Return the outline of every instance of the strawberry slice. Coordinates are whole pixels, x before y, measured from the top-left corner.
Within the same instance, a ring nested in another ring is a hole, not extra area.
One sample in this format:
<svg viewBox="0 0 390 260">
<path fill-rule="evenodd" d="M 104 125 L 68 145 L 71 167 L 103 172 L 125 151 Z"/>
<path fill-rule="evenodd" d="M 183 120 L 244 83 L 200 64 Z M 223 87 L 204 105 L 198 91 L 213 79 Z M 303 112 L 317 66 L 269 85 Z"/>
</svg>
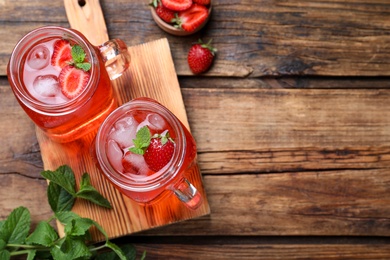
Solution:
<svg viewBox="0 0 390 260">
<path fill-rule="evenodd" d="M 208 15 L 209 15 L 208 10 L 205 6 L 196 4 L 193 4 L 189 9 L 182 11 L 178 13 L 178 17 L 174 19 L 174 21 L 177 25 L 177 27 L 181 27 L 184 30 L 190 32 L 194 31 L 197 28 L 207 19 Z"/>
<path fill-rule="evenodd" d="M 62 69 L 59 75 L 59 81 L 62 93 L 67 97 L 67 98 L 72 99 L 81 93 L 87 85 L 90 77 L 90 73 L 70 65 L 68 65 Z"/>
<path fill-rule="evenodd" d="M 192 0 L 161 0 L 162 4 L 167 8 L 173 11 L 182 11 L 187 9 L 191 7 L 192 3 Z"/>
<path fill-rule="evenodd" d="M 61 40 L 57 40 L 54 44 L 54 48 L 52 57 L 51 58 L 51 65 L 56 66 L 63 68 L 69 64 L 72 60 L 72 56 L 71 51 L 72 48 L 69 41 L 62 39 Z"/>
<path fill-rule="evenodd" d="M 173 21 L 171 20 L 175 18 L 175 12 L 167 8 L 159 2 L 155 10 L 158 16 L 163 20 L 168 23 L 170 23 Z"/>
</svg>

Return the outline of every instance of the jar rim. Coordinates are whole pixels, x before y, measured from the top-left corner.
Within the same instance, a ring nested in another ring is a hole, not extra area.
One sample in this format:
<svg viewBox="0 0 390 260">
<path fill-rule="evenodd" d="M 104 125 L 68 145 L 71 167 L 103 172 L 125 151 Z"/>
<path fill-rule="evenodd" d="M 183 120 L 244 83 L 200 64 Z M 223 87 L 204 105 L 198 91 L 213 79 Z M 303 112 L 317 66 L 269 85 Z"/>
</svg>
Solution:
<svg viewBox="0 0 390 260">
<path fill-rule="evenodd" d="M 10 57 L 8 65 L 8 77 L 11 83 L 13 92 L 18 96 L 20 101 L 30 109 L 41 114 L 53 116 L 58 116 L 68 114 L 74 112 L 80 106 L 86 103 L 96 90 L 100 75 L 100 69 L 96 51 L 86 38 L 82 34 L 75 30 L 57 26 L 45 26 L 34 29 L 21 38 L 15 46 Z M 52 104 L 41 102 L 32 96 L 27 91 L 20 73 L 24 66 L 23 59 L 25 59 L 31 49 L 38 42 L 48 38 L 56 38 L 59 37 L 66 39 L 70 39 L 80 45 L 85 51 L 89 61 L 92 65 L 90 79 L 87 85 L 84 89 L 78 96 L 67 101 L 57 104 Z"/>
<path fill-rule="evenodd" d="M 104 120 L 97 133 L 95 140 L 95 151 L 97 160 L 103 173 L 109 180 L 122 189 L 139 192 L 151 191 L 167 184 L 170 180 L 175 178 L 184 162 L 186 142 L 185 134 L 182 125 L 175 115 L 164 106 L 154 100 L 143 98 L 145 99 L 134 99 L 122 105 L 115 110 Z M 174 130 L 176 136 L 174 153 L 169 163 L 159 171 L 150 176 L 133 178 L 124 175 L 115 169 L 109 161 L 106 153 L 107 137 L 106 131 L 109 126 L 110 130 L 113 123 L 123 117 L 124 113 L 131 110 L 138 110 L 149 111 L 161 115 Z"/>
</svg>

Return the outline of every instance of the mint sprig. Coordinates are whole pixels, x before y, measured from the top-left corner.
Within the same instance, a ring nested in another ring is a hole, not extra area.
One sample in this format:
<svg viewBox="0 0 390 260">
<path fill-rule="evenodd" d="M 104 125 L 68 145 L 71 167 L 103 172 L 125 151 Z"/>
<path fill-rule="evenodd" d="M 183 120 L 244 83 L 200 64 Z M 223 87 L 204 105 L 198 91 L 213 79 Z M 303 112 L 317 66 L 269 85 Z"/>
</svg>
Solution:
<svg viewBox="0 0 390 260">
<path fill-rule="evenodd" d="M 76 183 L 73 172 L 69 166 L 61 166 L 54 171 L 44 171 L 40 174 L 45 178 L 50 181 L 47 191 L 49 203 L 54 213 L 53 217 L 46 221 L 40 221 L 34 230 L 30 234 L 31 218 L 29 210 L 24 207 L 19 207 L 13 210 L 5 220 L 0 221 L 0 259 L 5 260 L 10 260 L 13 256 L 26 255 L 28 260 L 41 259 L 69 260 L 76 259 L 118 259 L 122 260 L 131 259 L 135 259 L 136 252 L 134 247 L 127 245 L 121 248 L 109 241 L 108 237 L 105 231 L 98 223 L 91 219 L 82 217 L 69 210 L 71 210 L 76 199 L 84 199 L 110 209 L 111 205 L 91 184 L 89 175 L 86 172 L 82 177 L 79 190 L 76 190 Z M 88 243 L 91 237 L 89 231 L 90 227 L 95 227 L 105 236 L 105 243 L 99 247 Z M 50 224 L 52 219 L 56 219 L 64 225 L 65 236 L 60 238 L 57 232 Z M 111 249 L 111 251 L 100 253 L 103 248 Z M 142 259 L 146 256 L 144 252 Z"/>
<path fill-rule="evenodd" d="M 77 68 L 81 69 L 85 71 L 89 71 L 91 69 L 91 65 L 89 62 L 85 62 L 86 53 L 85 52 L 82 48 L 82 47 L 78 45 L 74 45 L 73 47 L 72 45 L 71 53 L 73 61 L 72 64 Z"/>
<path fill-rule="evenodd" d="M 133 140 L 134 147 L 131 147 L 129 150 L 134 153 L 137 154 L 143 155 L 150 144 L 152 136 L 151 137 L 151 133 L 148 127 L 147 126 L 143 126 L 138 130 L 136 134 L 136 138 L 134 139 Z"/>
</svg>

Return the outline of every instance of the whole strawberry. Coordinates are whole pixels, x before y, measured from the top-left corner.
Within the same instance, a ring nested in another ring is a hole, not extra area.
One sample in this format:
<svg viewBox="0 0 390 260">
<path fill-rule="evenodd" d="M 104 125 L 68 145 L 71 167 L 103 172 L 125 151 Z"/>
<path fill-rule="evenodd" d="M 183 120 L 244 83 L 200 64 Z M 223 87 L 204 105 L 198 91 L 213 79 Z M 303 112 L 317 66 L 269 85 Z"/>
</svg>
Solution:
<svg viewBox="0 0 390 260">
<path fill-rule="evenodd" d="M 159 135 L 152 137 L 149 147 L 146 150 L 144 156 L 145 161 L 150 169 L 156 172 L 162 169 L 171 159 L 173 155 L 174 149 L 174 145 L 173 141 L 169 137 L 169 133 L 165 133 L 168 135 Z"/>
<path fill-rule="evenodd" d="M 187 59 L 189 66 L 191 70 L 194 74 L 199 74 L 204 72 L 207 71 L 210 67 L 214 59 L 217 50 L 211 46 L 211 40 L 206 44 L 199 40 L 199 42 L 191 46 L 190 50 L 189 51 Z"/>
<path fill-rule="evenodd" d="M 162 169 L 172 158 L 175 146 L 173 140 L 170 136 L 167 130 L 160 134 L 156 134 L 152 136 L 148 127 L 144 126 L 137 131 L 136 137 L 133 141 L 134 147 L 130 148 L 130 151 L 134 153 L 143 155 L 146 163 L 150 169 L 156 172 Z"/>
</svg>

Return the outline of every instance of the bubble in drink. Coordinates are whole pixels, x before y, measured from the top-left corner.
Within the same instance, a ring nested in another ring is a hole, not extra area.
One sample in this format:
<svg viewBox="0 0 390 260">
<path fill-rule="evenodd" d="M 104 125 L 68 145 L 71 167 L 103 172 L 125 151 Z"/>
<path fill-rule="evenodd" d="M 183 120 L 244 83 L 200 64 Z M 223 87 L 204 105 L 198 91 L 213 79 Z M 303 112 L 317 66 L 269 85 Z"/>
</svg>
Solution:
<svg viewBox="0 0 390 260">
<path fill-rule="evenodd" d="M 136 131 L 138 124 L 134 119 L 133 117 L 125 117 L 116 122 L 113 129 L 110 134 L 109 139 L 115 140 L 119 145 L 122 149 L 128 148 L 132 146 L 134 141 L 132 140 L 136 138 Z"/>
<path fill-rule="evenodd" d="M 44 68 L 49 64 L 50 60 L 50 52 L 48 48 L 43 45 L 36 45 L 31 51 L 27 59 L 27 63 L 32 69 L 39 70 Z"/>
<path fill-rule="evenodd" d="M 53 75 L 46 75 L 42 76 L 37 76 L 34 81 L 33 83 L 33 87 L 36 93 L 42 97 L 54 97 L 60 92 L 60 88 L 57 77 Z"/>
</svg>

